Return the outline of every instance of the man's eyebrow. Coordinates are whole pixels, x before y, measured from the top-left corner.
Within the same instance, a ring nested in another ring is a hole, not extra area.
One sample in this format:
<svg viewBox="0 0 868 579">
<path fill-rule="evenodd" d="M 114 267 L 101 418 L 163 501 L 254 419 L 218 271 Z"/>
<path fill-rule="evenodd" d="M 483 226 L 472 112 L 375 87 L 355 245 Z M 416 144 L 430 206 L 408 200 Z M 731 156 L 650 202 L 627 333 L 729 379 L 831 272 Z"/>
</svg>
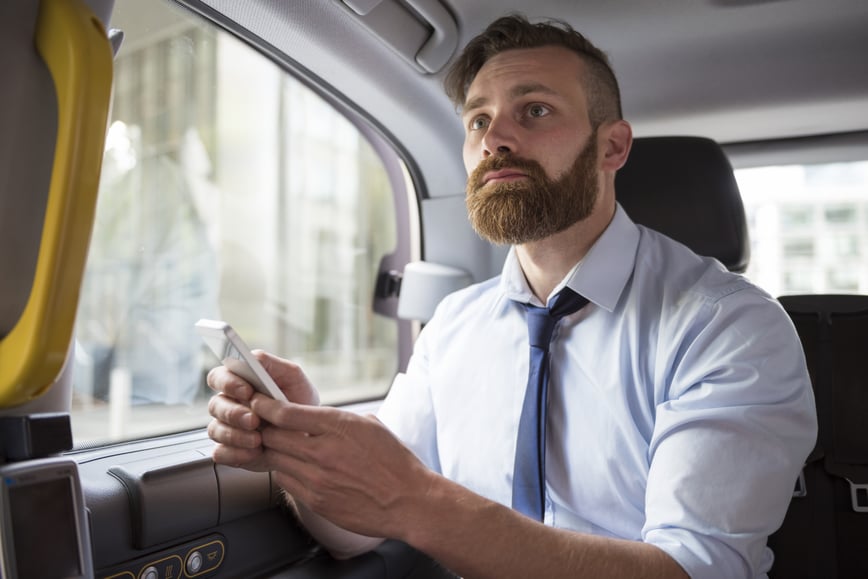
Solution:
<svg viewBox="0 0 868 579">
<path fill-rule="evenodd" d="M 556 96 L 560 93 L 545 85 L 540 83 L 527 83 L 517 85 L 511 88 L 509 92 L 509 97 L 513 99 L 519 98 L 531 93 L 541 93 Z M 487 97 L 480 95 L 466 102 L 462 109 L 462 116 L 473 110 L 484 106 L 489 100 Z"/>
<path fill-rule="evenodd" d="M 483 96 L 478 96 L 466 102 L 462 108 L 461 114 L 463 116 L 472 111 L 476 109 L 480 108 L 488 102 L 488 98 Z"/>
<path fill-rule="evenodd" d="M 551 95 L 558 95 L 557 91 L 554 90 L 547 86 L 540 83 L 529 83 L 515 86 L 510 91 L 510 97 L 515 98 L 521 97 L 533 93 L 541 93 Z"/>
</svg>

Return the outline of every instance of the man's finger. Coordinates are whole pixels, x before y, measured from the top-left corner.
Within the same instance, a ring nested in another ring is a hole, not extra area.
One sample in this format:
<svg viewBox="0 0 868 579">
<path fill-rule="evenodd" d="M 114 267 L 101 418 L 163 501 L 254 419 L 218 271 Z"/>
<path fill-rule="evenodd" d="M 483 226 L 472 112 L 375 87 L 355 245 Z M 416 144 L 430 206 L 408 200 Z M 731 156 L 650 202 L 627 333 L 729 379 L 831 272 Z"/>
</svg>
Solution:
<svg viewBox="0 0 868 579">
<path fill-rule="evenodd" d="M 221 394 L 217 394 L 210 399 L 208 406 L 209 414 L 214 418 L 231 426 L 242 429 L 249 430 L 254 430 L 258 428 L 261 422 L 258 416 L 250 410 L 250 408 L 238 402 L 227 396 Z"/>
<path fill-rule="evenodd" d="M 299 365 L 290 360 L 278 357 L 262 350 L 253 350 L 253 354 L 260 362 L 265 370 L 270 374 L 289 400 L 302 404 L 319 405 L 319 394 L 310 383 Z"/>
<path fill-rule="evenodd" d="M 304 432 L 314 435 L 320 435 L 334 431 L 339 420 L 341 411 L 330 407 L 314 406 L 301 404 L 278 402 L 267 396 L 260 394 L 255 394 L 251 400 L 251 408 L 256 415 L 273 425 L 290 430 Z"/>
<path fill-rule="evenodd" d="M 242 378 L 233 373 L 223 365 L 211 368 L 206 377 L 206 382 L 209 387 L 216 392 L 224 394 L 243 402 L 248 401 L 254 392 L 253 387 Z"/>
<path fill-rule="evenodd" d="M 219 444 L 215 446 L 212 453 L 212 457 L 215 463 L 236 467 L 242 467 L 253 463 L 261 458 L 264 450 L 260 447 L 252 449 L 246 448 L 245 449 Z"/>
<path fill-rule="evenodd" d="M 301 450 L 307 443 L 311 437 L 306 433 L 298 430 L 289 430 L 278 426 L 274 426 L 267 423 L 259 431 L 262 441 L 262 445 L 274 450 L 304 459 L 308 457 L 308 453 Z"/>
<path fill-rule="evenodd" d="M 210 422 L 207 428 L 208 434 L 211 439 L 218 443 L 228 446 L 247 449 L 256 449 L 262 447 L 262 438 L 260 432 L 256 430 L 245 430 L 234 428 L 219 420 L 214 419 Z"/>
</svg>

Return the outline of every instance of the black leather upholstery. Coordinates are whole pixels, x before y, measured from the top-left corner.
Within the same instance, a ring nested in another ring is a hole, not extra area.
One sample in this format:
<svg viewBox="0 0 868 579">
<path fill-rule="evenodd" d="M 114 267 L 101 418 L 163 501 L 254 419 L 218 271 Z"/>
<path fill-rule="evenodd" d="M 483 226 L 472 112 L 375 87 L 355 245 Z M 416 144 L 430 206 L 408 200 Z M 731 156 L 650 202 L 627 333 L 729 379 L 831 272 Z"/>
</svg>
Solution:
<svg viewBox="0 0 868 579">
<path fill-rule="evenodd" d="M 731 271 L 742 272 L 747 268 L 749 257 L 749 242 L 744 208 L 731 165 L 721 147 L 713 140 L 697 137 L 650 137 L 635 139 L 627 163 L 616 175 L 616 198 L 634 221 L 656 230 L 685 244 L 699 254 L 717 258 Z"/>
<path fill-rule="evenodd" d="M 868 362 L 865 355 L 868 342 L 868 295 L 813 294 L 780 296 L 779 300 L 792 319 L 802 342 L 815 396 L 819 428 L 817 444 L 808 458 L 781 528 L 768 539 L 775 556 L 774 566 L 769 573 L 769 579 L 868 578 L 868 461 L 868 438 L 865 425 L 868 414 Z"/>
</svg>

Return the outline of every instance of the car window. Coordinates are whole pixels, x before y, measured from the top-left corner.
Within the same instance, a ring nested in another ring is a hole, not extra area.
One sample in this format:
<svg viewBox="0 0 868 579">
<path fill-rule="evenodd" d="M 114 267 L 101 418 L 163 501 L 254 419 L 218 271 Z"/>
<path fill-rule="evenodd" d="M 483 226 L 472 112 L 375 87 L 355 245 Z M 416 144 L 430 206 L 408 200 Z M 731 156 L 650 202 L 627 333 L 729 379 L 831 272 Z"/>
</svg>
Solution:
<svg viewBox="0 0 868 579">
<path fill-rule="evenodd" d="M 192 327 L 199 318 L 223 319 L 231 323 L 252 348 L 262 348 L 301 362 L 328 404 L 383 396 L 398 366 L 397 321 L 373 312 L 373 296 L 380 259 L 396 250 L 397 216 L 394 191 L 380 154 L 394 154 L 373 148 L 356 125 L 282 68 L 230 34 L 170 4 L 118 0 L 111 24 L 126 35 L 115 65 L 114 92 L 97 211 L 76 325 L 72 421 L 76 445 L 165 433 L 203 426 L 208 420 L 205 375 L 217 362 Z"/>
<path fill-rule="evenodd" d="M 744 200 L 751 238 L 751 262 L 746 275 L 773 295 L 812 293 L 868 293 L 868 161 L 774 166 L 736 170 L 736 177 Z"/>
</svg>

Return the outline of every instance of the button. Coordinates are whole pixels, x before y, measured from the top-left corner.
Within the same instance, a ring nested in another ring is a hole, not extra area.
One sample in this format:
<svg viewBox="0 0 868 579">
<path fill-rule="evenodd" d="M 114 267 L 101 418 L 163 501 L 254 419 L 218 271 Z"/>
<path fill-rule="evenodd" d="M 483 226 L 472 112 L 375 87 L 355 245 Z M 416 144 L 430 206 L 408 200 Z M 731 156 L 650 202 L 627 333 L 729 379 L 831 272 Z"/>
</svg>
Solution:
<svg viewBox="0 0 868 579">
<path fill-rule="evenodd" d="M 178 555 L 171 555 L 162 559 L 153 562 L 145 567 L 139 574 L 139 579 L 180 579 L 183 572 L 183 563 L 181 559 Z"/>
<path fill-rule="evenodd" d="M 217 540 L 200 546 L 198 551 L 202 553 L 204 563 L 203 566 L 202 572 L 209 572 L 214 570 L 221 565 L 224 554 L 224 547 L 221 541 Z"/>
<path fill-rule="evenodd" d="M 202 569 L 203 563 L 203 559 L 202 554 L 198 551 L 193 551 L 189 556 L 187 560 L 186 566 L 186 570 L 187 574 L 192 575 L 196 574 Z"/>
</svg>

